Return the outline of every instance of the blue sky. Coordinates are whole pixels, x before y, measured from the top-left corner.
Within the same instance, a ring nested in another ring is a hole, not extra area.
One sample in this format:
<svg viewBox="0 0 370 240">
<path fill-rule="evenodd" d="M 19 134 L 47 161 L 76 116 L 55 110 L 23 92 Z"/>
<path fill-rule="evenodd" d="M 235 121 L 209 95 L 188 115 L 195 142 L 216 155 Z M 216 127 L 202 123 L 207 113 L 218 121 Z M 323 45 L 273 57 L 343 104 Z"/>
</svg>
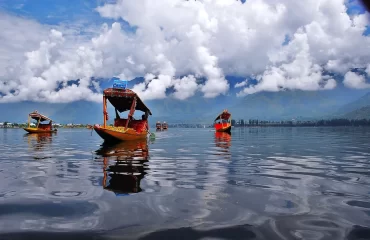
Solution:
<svg viewBox="0 0 370 240">
<path fill-rule="evenodd" d="M 0 8 L 6 12 L 25 17 L 34 19 L 43 24 L 57 25 L 63 23 L 80 22 L 84 22 L 87 24 L 93 24 L 112 23 L 115 21 L 120 21 L 128 30 L 130 29 L 128 23 L 119 19 L 115 20 L 103 19 L 99 15 L 95 10 L 98 6 L 102 6 L 106 3 L 115 3 L 115 0 L 0 0 Z M 365 8 L 361 5 L 359 0 L 347 0 L 347 14 L 360 14 L 366 12 Z M 242 0 L 244 3 L 246 0 Z"/>
<path fill-rule="evenodd" d="M 33 19 L 42 24 L 51 25 L 76 25 L 82 31 L 81 34 L 84 34 L 83 29 L 87 26 L 94 25 L 98 26 L 106 23 L 110 25 L 114 22 L 119 22 L 124 30 L 129 31 L 134 31 L 135 29 L 126 22 L 121 19 L 110 19 L 102 18 L 95 9 L 99 6 L 101 6 L 105 3 L 115 2 L 116 1 L 102 0 L 10 0 L 0 0 L 0 9 L 8 13 L 27 18 Z"/>
<path fill-rule="evenodd" d="M 8 13 L 27 18 L 33 19 L 42 24 L 51 25 L 73 25 L 78 28 L 81 34 L 90 34 L 83 29 L 89 26 L 98 26 L 104 23 L 111 25 L 114 22 L 119 22 L 124 30 L 128 32 L 133 32 L 137 29 L 122 19 L 110 19 L 102 18 L 95 9 L 100 6 L 104 5 L 106 3 L 115 3 L 117 0 L 10 0 L 0 0 L 0 9 Z M 347 0 L 347 13 L 350 15 L 361 14 L 366 11 L 359 0 Z M 282 45 L 288 44 L 290 40 L 288 34 Z M 370 35 L 370 28 L 369 25 L 363 35 Z M 244 3 L 246 0 L 242 0 Z"/>
</svg>

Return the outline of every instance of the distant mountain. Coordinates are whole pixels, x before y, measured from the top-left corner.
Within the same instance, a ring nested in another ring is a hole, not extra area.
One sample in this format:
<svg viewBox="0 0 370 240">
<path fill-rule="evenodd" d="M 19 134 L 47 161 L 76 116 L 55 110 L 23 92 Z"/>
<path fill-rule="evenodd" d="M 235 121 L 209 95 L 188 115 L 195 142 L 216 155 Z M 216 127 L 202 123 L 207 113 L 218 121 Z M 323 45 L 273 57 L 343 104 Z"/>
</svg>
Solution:
<svg viewBox="0 0 370 240">
<path fill-rule="evenodd" d="M 369 106 L 363 107 L 347 113 L 343 115 L 344 118 L 351 119 L 370 119 L 370 104 Z"/>
<path fill-rule="evenodd" d="M 29 101 L 25 102 L 9 103 L 0 104 L 0 122 L 8 121 L 12 122 L 23 123 L 27 122 L 28 118 L 28 114 L 36 110 L 45 115 L 50 116 L 60 113 L 60 109 L 65 107 L 68 104 L 54 104 L 46 103 L 30 102 Z"/>
<path fill-rule="evenodd" d="M 305 119 L 313 119 L 325 116 L 337 109 L 346 102 L 334 98 L 325 91 L 317 91 L 313 92 L 305 91 L 283 91 L 281 92 L 262 92 L 246 96 L 237 104 L 229 108 L 230 110 L 236 118 L 242 118 L 246 119 L 253 118 L 268 120 L 276 120 L 296 118 Z"/>
<path fill-rule="evenodd" d="M 102 122 L 102 108 L 101 104 L 92 102 L 82 101 L 79 101 L 71 103 L 49 103 L 27 102 L 10 103 L 4 104 L 0 104 L 0 112 L 5 113 L 0 115 L 0 122 L 8 121 L 13 122 L 22 123 L 27 122 L 29 113 L 36 110 L 40 113 L 45 115 L 51 118 L 57 123 L 96 123 Z"/>
<path fill-rule="evenodd" d="M 64 105 L 56 104 L 58 110 L 49 115 L 51 119 L 55 119 L 55 122 L 67 124 L 67 123 L 80 124 L 88 124 L 103 123 L 103 108 L 102 103 L 91 102 L 83 101 L 76 101 L 76 102 L 65 104 Z"/>
<path fill-rule="evenodd" d="M 213 119 L 214 115 L 233 103 L 238 100 L 236 97 L 220 96 L 216 98 L 210 99 L 203 98 L 202 96 L 198 96 L 185 100 L 178 100 L 170 98 L 159 100 L 148 101 L 148 106 L 151 110 L 154 115 L 150 118 L 154 121 L 164 121 L 174 123 L 209 123 Z"/>
<path fill-rule="evenodd" d="M 172 123 L 196 123 L 207 124 L 212 123 L 214 119 L 222 110 L 227 108 L 232 114 L 232 118 L 236 120 L 241 119 L 247 120 L 253 118 L 264 120 L 308 119 L 329 118 L 343 115 L 366 106 L 370 104 L 370 93 L 358 98 L 358 94 L 364 94 L 362 90 L 356 91 L 344 88 L 340 88 L 330 91 L 317 91 L 313 92 L 301 91 L 261 92 L 241 97 L 236 97 L 235 93 L 239 89 L 232 88 L 229 94 L 210 99 L 204 98 L 200 92 L 193 97 L 186 100 L 178 100 L 169 98 L 145 101 L 146 105 L 150 108 L 153 114 L 149 119 L 151 126 L 157 121 Z M 89 102 L 85 101 L 78 101 L 78 102 L 58 104 L 30 102 L 0 104 L 0 122 L 8 121 L 21 123 L 27 121 L 28 114 L 32 111 L 36 110 L 52 118 L 58 123 L 83 123 L 87 124 L 102 123 L 102 103 Z M 109 103 L 108 108 L 110 118 L 108 123 L 112 123 L 114 116 L 114 111 Z M 140 118 L 142 113 L 137 113 L 135 117 Z M 125 112 L 121 117 L 128 116 Z"/>
<path fill-rule="evenodd" d="M 335 113 L 336 116 L 341 116 L 347 114 L 351 112 L 370 105 L 370 92 L 360 98 L 347 104 L 346 104 L 340 108 Z"/>
</svg>

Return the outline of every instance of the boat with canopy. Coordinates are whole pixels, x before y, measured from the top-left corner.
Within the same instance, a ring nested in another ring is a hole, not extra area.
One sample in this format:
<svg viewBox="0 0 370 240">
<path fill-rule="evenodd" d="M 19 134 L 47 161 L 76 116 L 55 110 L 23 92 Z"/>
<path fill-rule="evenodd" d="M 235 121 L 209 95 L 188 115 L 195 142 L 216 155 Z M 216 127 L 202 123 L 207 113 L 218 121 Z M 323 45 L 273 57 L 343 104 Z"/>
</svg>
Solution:
<svg viewBox="0 0 370 240">
<path fill-rule="evenodd" d="M 29 133 L 48 133 L 55 132 L 58 130 L 55 128 L 53 128 L 51 119 L 39 113 L 37 112 L 39 111 L 35 111 L 31 113 L 30 112 L 28 119 L 28 127 L 23 129 Z M 35 126 L 31 126 L 31 119 L 36 120 L 37 122 Z M 41 123 L 48 121 L 49 121 L 49 123 Z"/>
<path fill-rule="evenodd" d="M 231 132 L 231 112 L 230 114 L 226 108 L 222 113 L 218 115 L 214 121 L 214 127 L 217 133 L 218 132 Z"/>
<path fill-rule="evenodd" d="M 167 130 L 168 128 L 168 124 L 165 122 L 163 122 L 162 127 L 163 130 Z"/>
<path fill-rule="evenodd" d="M 134 91 L 127 89 L 127 81 L 115 80 L 112 88 L 105 89 L 103 93 L 103 126 L 95 124 L 94 129 L 98 135 L 106 141 L 128 141 L 142 139 L 146 139 L 148 132 L 149 134 L 148 116 L 152 114 L 148 107 L 143 102 Z M 115 109 L 116 116 L 115 117 L 113 126 L 109 126 L 107 123 L 108 119 L 107 104 L 108 100 Z M 140 120 L 133 117 L 135 110 L 138 110 L 144 112 Z M 122 118 L 118 114 L 129 110 L 127 118 Z"/>
<path fill-rule="evenodd" d="M 156 124 L 156 130 L 162 130 L 162 125 L 159 120 Z"/>
</svg>

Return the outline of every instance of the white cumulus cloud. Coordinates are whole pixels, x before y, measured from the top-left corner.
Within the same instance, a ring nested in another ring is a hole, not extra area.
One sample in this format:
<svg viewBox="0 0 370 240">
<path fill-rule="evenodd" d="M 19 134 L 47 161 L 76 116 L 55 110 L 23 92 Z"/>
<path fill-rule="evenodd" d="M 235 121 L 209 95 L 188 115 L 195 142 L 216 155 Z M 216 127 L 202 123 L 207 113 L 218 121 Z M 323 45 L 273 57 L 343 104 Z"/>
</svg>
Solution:
<svg viewBox="0 0 370 240">
<path fill-rule="evenodd" d="M 138 77 L 145 77 L 145 81 L 132 87 L 143 99 L 158 99 L 170 96 L 179 99 L 184 99 L 194 96 L 197 91 L 201 92 L 205 98 L 212 98 L 228 92 L 230 84 L 224 77 L 229 75 L 246 77 L 254 76 L 258 84 L 248 84 L 247 80 L 235 85 L 241 89 L 239 97 L 261 91 L 279 91 L 283 89 L 326 90 L 335 88 L 338 83 L 325 72 L 346 74 L 344 85 L 349 87 L 360 86 L 358 78 L 347 75 L 351 68 L 367 68 L 370 61 L 370 38 L 363 35 L 370 18 L 367 14 L 347 15 L 345 0 L 247 0 L 244 4 L 240 1 L 230 0 L 163 0 L 159 1 L 147 0 L 117 0 L 116 2 L 100 6 L 96 10 L 102 17 L 117 20 L 110 26 L 104 23 L 98 32 L 90 31 L 93 37 L 89 39 L 79 37 L 78 32 L 65 26 L 45 26 L 31 20 L 21 19 L 2 14 L 0 24 L 5 27 L 0 36 L 6 43 L 0 47 L 0 102 L 26 100 L 60 102 L 66 102 L 84 99 L 95 101 L 101 100 L 99 83 L 91 77 L 108 78 L 115 76 L 129 80 Z M 122 19 L 135 28 L 135 31 L 124 31 L 119 23 Z M 11 35 L 17 32 L 23 32 L 12 41 Z M 289 41 L 282 45 L 288 36 Z M 69 82 L 78 79 L 78 83 Z"/>
<path fill-rule="evenodd" d="M 343 80 L 344 85 L 350 88 L 359 89 L 370 88 L 370 83 L 367 83 L 365 77 L 354 72 L 347 72 L 344 77 L 344 82 Z"/>
</svg>

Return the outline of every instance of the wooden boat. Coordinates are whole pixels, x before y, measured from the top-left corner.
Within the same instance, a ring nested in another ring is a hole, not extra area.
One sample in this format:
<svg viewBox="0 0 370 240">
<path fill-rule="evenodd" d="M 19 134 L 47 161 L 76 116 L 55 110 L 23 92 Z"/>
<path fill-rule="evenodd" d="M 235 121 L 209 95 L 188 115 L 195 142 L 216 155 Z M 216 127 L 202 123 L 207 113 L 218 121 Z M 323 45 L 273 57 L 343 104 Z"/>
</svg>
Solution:
<svg viewBox="0 0 370 240">
<path fill-rule="evenodd" d="M 138 96 L 135 92 L 131 90 L 124 87 L 112 87 L 104 90 L 103 95 L 103 126 L 96 124 L 94 128 L 98 135 L 106 141 L 128 141 L 142 139 L 146 139 L 149 131 L 148 119 L 148 115 L 152 115 L 149 109 Z M 108 126 L 107 123 L 108 118 L 107 105 L 107 101 L 109 101 L 115 109 L 116 117 L 115 117 L 113 126 Z M 133 115 L 136 109 L 143 112 L 142 119 L 138 120 L 134 119 Z M 127 119 L 121 118 L 118 112 L 123 113 L 121 112 L 129 111 Z"/>
<path fill-rule="evenodd" d="M 168 124 L 165 122 L 163 122 L 162 127 L 163 130 L 167 130 L 168 128 Z"/>
<path fill-rule="evenodd" d="M 55 128 L 53 128 L 51 119 L 41 114 L 36 111 L 30 113 L 28 119 L 28 127 L 23 129 L 29 133 L 48 133 L 55 132 L 58 130 Z M 33 119 L 37 121 L 36 127 L 31 127 L 31 119 Z M 45 121 L 49 121 L 49 123 L 43 124 L 41 123 Z"/>
<path fill-rule="evenodd" d="M 158 121 L 156 124 L 156 130 L 162 130 L 162 124 Z"/>
<path fill-rule="evenodd" d="M 217 133 L 218 132 L 231 132 L 231 113 L 230 113 L 225 109 L 222 113 L 218 115 L 214 121 L 214 127 Z"/>
</svg>

